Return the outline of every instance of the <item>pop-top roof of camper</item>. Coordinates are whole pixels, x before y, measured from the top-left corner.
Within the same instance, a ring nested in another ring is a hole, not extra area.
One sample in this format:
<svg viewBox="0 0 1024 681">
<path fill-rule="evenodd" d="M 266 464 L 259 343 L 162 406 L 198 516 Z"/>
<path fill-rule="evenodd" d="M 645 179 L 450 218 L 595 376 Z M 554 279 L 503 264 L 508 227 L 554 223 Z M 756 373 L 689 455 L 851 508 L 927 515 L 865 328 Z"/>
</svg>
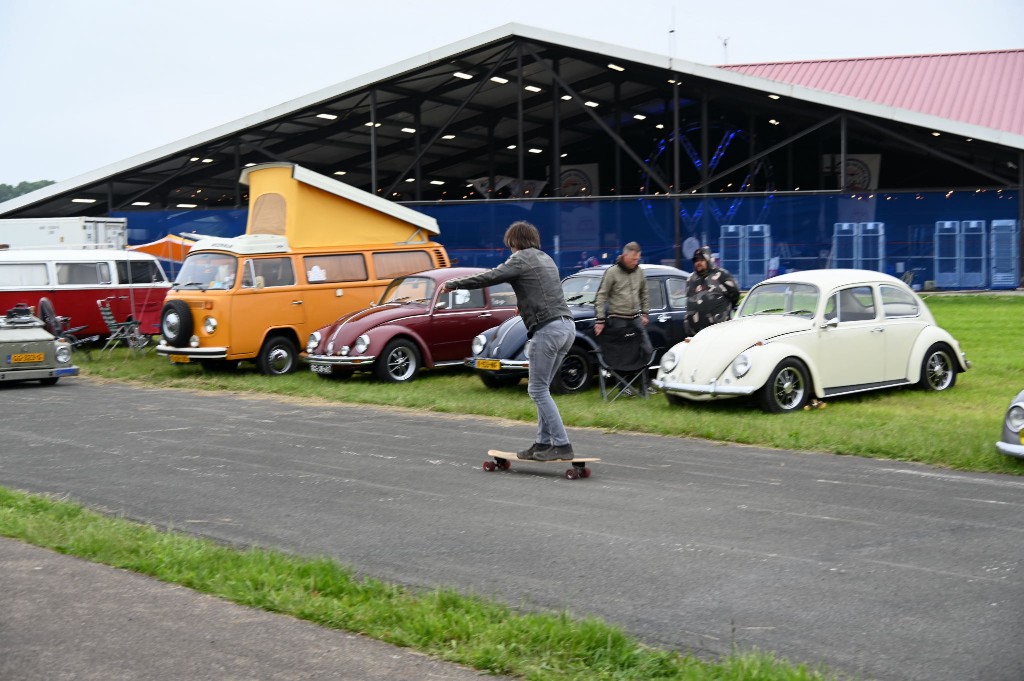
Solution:
<svg viewBox="0 0 1024 681">
<path fill-rule="evenodd" d="M 248 167 L 241 172 L 240 182 L 250 186 L 249 211 L 246 234 L 267 234 L 284 236 L 293 249 L 423 241 L 440 233 L 436 219 L 427 215 L 291 163 L 268 163 Z"/>
</svg>

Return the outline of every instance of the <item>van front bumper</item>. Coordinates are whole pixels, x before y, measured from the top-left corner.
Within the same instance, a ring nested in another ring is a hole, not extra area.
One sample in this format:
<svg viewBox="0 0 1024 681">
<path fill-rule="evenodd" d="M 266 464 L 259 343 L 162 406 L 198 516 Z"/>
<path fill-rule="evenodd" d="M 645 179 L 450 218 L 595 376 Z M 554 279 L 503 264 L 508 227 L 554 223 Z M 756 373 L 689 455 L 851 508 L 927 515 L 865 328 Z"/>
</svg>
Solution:
<svg viewBox="0 0 1024 681">
<path fill-rule="evenodd" d="M 188 363 L 193 360 L 214 359 L 226 359 L 228 347 L 203 347 L 199 348 L 189 347 L 174 347 L 162 342 L 156 346 L 156 353 L 162 356 L 166 356 L 170 359 L 172 363 Z"/>
</svg>

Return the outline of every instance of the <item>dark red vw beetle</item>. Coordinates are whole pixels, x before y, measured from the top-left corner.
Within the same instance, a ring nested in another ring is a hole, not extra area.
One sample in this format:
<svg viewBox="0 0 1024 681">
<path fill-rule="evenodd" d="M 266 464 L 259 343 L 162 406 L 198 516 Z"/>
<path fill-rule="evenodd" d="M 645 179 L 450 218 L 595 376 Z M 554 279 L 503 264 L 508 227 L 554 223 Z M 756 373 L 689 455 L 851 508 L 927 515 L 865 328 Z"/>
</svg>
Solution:
<svg viewBox="0 0 1024 681">
<path fill-rule="evenodd" d="M 475 336 L 517 314 L 516 298 L 509 284 L 500 284 L 484 289 L 443 291 L 443 282 L 485 271 L 479 268 L 439 268 L 401 277 L 392 281 L 374 306 L 348 314 L 309 335 L 306 360 L 313 372 L 323 377 L 348 377 L 355 371 L 371 371 L 380 379 L 392 382 L 413 381 L 421 368 L 463 364 Z"/>
</svg>

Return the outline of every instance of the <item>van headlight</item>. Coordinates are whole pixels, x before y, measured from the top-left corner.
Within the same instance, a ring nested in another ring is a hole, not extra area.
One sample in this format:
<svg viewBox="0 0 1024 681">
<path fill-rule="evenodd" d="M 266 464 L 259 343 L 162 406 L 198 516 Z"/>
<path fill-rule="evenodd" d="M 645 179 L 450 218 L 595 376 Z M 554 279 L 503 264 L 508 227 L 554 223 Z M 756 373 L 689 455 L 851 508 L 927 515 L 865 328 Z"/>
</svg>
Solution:
<svg viewBox="0 0 1024 681">
<path fill-rule="evenodd" d="M 314 331 L 309 335 L 306 348 L 306 352 L 312 354 L 319 346 L 321 338 L 321 335 L 319 331 Z"/>
<path fill-rule="evenodd" d="M 732 363 L 732 372 L 737 378 L 741 378 L 749 371 L 751 364 L 749 357 L 744 352 L 734 359 Z"/>
<path fill-rule="evenodd" d="M 484 335 L 480 334 L 473 338 L 471 345 L 471 351 L 473 355 L 477 355 L 481 354 L 486 346 L 486 339 Z"/>
<path fill-rule="evenodd" d="M 194 335 L 190 337 L 189 344 L 191 347 L 196 348 L 200 347 L 200 341 L 198 336 Z"/>
<path fill-rule="evenodd" d="M 662 373 L 669 374 L 675 369 L 678 364 L 679 359 L 677 354 L 672 350 L 670 350 L 663 355 L 660 364 L 660 369 Z"/>
<path fill-rule="evenodd" d="M 58 363 L 65 364 L 70 362 L 72 354 L 71 346 L 63 343 L 57 345 L 55 353 L 55 358 Z"/>
<path fill-rule="evenodd" d="M 368 336 L 364 334 L 358 337 L 353 345 L 353 349 L 358 356 L 364 354 L 370 345 L 370 340 Z"/>
<path fill-rule="evenodd" d="M 206 316 L 203 321 L 203 326 L 204 332 L 208 335 L 214 334 L 217 328 L 218 324 L 216 318 L 211 316 Z"/>
</svg>

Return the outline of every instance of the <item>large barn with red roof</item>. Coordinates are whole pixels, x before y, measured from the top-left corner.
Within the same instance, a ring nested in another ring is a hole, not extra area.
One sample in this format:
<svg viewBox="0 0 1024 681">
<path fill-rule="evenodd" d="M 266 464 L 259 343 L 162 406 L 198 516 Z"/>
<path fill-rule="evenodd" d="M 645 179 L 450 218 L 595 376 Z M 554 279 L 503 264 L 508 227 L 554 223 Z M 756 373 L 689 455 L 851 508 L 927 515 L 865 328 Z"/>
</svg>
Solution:
<svg viewBox="0 0 1024 681">
<path fill-rule="evenodd" d="M 746 287 L 778 271 L 847 265 L 890 272 L 926 288 L 1014 288 L 1020 283 L 1024 180 L 1024 50 L 709 66 L 519 25 L 507 25 L 0 204 L 1 218 L 103 215 L 128 217 L 130 241 L 138 243 L 184 232 L 229 236 L 244 230 L 248 194 L 239 180 L 244 167 L 268 161 L 291 162 L 433 215 L 441 226 L 440 239 L 460 264 L 489 266 L 504 258 L 501 235 L 511 220 L 527 219 L 537 224 L 564 272 L 571 271 L 583 250 L 610 260 L 625 241 L 641 242 L 647 261 L 689 264 L 681 243 L 692 235 L 715 250 Z"/>
</svg>

